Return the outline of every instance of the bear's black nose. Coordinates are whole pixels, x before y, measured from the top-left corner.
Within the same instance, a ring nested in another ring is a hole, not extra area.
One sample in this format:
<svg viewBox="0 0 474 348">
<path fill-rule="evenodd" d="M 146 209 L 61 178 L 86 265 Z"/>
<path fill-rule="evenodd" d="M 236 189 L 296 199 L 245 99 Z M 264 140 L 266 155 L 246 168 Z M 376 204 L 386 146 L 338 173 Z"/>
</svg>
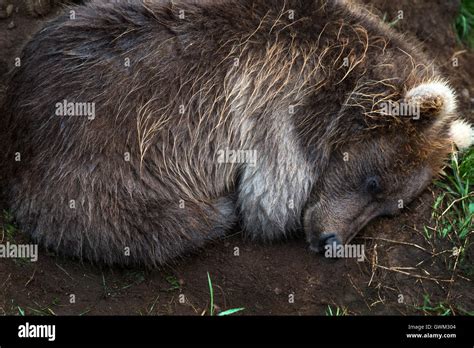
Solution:
<svg viewBox="0 0 474 348">
<path fill-rule="evenodd" d="M 319 238 L 313 238 L 310 245 L 310 249 L 315 252 L 320 252 L 324 253 L 325 249 L 326 251 L 326 246 L 334 248 L 342 244 L 340 240 L 336 234 L 334 233 L 322 233 Z"/>
</svg>

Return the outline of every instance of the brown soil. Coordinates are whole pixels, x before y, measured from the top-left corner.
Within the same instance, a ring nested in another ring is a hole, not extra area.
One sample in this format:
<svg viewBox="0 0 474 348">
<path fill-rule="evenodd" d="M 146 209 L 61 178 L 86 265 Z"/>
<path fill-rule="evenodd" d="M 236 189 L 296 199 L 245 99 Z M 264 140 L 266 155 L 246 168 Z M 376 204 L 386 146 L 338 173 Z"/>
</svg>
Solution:
<svg viewBox="0 0 474 348">
<path fill-rule="evenodd" d="M 27 262 L 10 259 L 0 259 L 0 313 L 9 314 L 77 314 L 143 314 L 207 314 L 210 302 L 207 281 L 207 271 L 213 280 L 216 311 L 239 307 L 246 308 L 239 314 L 290 315 L 324 315 L 328 306 L 346 308 L 349 314 L 424 314 L 414 306 L 421 306 L 425 295 L 429 295 L 433 308 L 441 302 L 459 315 L 474 310 L 473 271 L 473 251 L 468 249 L 462 272 L 458 266 L 452 270 L 456 258 L 451 251 L 453 244 L 437 238 L 426 239 L 423 234 L 423 226 L 434 226 L 430 219 L 435 192 L 430 187 L 398 217 L 378 219 L 360 233 L 356 242 L 365 244 L 367 260 L 359 262 L 353 259 L 332 260 L 310 253 L 304 240 L 292 240 L 270 245 L 256 244 L 243 239 L 240 232 L 209 245 L 206 249 L 159 270 L 108 268 L 63 258 L 41 249 L 38 262 Z M 373 10 L 391 21 L 396 17 L 398 10 L 403 10 L 405 18 L 394 25 L 398 30 L 407 31 L 421 40 L 429 53 L 452 81 L 459 92 L 462 112 L 467 119 L 473 120 L 474 76 L 474 55 L 457 42 L 452 28 L 458 7 L 456 2 L 414 0 L 398 2 L 387 0 L 365 1 Z M 9 19 L 0 19 L 0 77 L 9 68 L 25 43 L 45 20 L 27 16 L 21 4 Z M 16 242 L 28 242 L 27 238 L 19 232 L 14 238 Z M 452 65 L 452 57 L 459 57 L 458 67 Z M 75 295 L 76 303 L 69 303 L 71 293 Z M 6 237 L 0 234 L 0 243 L 5 243 Z M 13 20 L 15 26 L 12 30 L 7 28 Z M 5 84 L 0 79 L 0 94 Z M 8 204 L 1 204 L 0 209 L 7 209 Z M 239 248 L 239 256 L 235 256 L 235 248 Z M 184 303 L 179 302 L 184 294 Z"/>
</svg>

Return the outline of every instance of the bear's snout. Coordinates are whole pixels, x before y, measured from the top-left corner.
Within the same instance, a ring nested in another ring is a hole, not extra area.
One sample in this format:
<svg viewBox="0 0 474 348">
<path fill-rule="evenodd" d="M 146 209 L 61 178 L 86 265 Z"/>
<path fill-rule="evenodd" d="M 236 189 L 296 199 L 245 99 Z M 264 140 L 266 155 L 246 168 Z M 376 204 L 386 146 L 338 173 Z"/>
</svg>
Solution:
<svg viewBox="0 0 474 348">
<path fill-rule="evenodd" d="M 337 246 L 342 244 L 341 240 L 340 239 L 337 235 L 336 233 L 322 233 L 319 237 L 315 237 L 311 240 L 310 245 L 310 250 L 311 250 L 317 253 L 324 253 L 327 247 L 337 247 Z"/>
</svg>

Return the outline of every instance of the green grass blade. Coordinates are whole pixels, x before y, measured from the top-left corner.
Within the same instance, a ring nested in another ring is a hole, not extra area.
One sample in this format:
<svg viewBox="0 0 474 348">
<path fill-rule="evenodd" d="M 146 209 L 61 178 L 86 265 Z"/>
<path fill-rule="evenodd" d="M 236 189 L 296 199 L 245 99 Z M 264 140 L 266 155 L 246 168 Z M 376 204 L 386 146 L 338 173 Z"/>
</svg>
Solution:
<svg viewBox="0 0 474 348">
<path fill-rule="evenodd" d="M 219 313 L 218 316 L 227 316 L 238 312 L 244 310 L 244 308 L 233 308 L 235 309 L 230 309 Z"/>
<path fill-rule="evenodd" d="M 210 315 L 213 316 L 214 314 L 214 299 L 213 288 L 211 280 L 209 273 L 210 272 L 207 272 L 208 282 L 209 289 L 210 295 Z"/>
</svg>

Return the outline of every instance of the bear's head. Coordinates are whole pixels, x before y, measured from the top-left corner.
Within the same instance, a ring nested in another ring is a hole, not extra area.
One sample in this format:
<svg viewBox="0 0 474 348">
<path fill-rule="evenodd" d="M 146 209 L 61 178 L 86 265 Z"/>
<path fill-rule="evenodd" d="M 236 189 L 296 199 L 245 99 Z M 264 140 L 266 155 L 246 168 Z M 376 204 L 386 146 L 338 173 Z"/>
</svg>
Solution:
<svg viewBox="0 0 474 348">
<path fill-rule="evenodd" d="M 406 88 L 400 93 L 400 97 L 395 103 L 386 98 L 382 98 L 369 110 L 364 113 L 363 122 L 359 124 L 351 122 L 351 136 L 345 135 L 332 151 L 327 169 L 317 182 L 313 196 L 304 213 L 304 229 L 312 250 L 323 251 L 325 246 L 337 243 L 347 244 L 368 222 L 379 216 L 393 216 L 420 194 L 441 170 L 445 161 L 454 148 L 453 143 L 460 149 L 472 145 L 474 132 L 470 125 L 456 118 L 456 97 L 452 89 L 443 81 L 435 80 Z"/>
</svg>

